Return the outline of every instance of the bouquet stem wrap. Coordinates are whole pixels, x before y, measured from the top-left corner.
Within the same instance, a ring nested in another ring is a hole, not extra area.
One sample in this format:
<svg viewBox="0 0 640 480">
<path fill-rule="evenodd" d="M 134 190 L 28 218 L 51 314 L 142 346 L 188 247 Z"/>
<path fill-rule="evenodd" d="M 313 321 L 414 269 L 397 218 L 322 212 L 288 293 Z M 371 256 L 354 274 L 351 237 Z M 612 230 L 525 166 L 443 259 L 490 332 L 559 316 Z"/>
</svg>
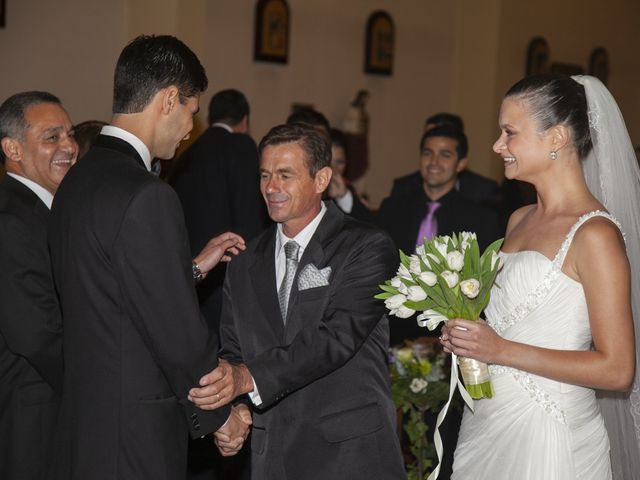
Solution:
<svg viewBox="0 0 640 480">
<path fill-rule="evenodd" d="M 476 360 L 464 357 L 458 357 L 458 362 L 466 390 L 473 399 L 489 398 L 493 398 L 493 388 L 490 380 L 490 376 L 487 364 Z"/>
</svg>

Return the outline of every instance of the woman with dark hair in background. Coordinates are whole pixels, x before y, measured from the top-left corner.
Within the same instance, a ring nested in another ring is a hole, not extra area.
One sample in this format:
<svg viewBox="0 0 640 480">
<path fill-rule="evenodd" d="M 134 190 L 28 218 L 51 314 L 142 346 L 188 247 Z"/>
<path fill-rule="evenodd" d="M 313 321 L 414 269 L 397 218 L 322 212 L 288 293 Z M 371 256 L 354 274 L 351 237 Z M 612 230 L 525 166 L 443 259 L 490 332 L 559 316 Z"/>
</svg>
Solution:
<svg viewBox="0 0 640 480">
<path fill-rule="evenodd" d="M 633 311 L 640 315 L 640 231 L 637 208 L 640 197 L 640 175 L 624 122 L 613 97 L 596 78 L 543 75 L 523 79 L 509 90 L 502 104 L 499 121 L 502 133 L 492 148 L 503 158 L 506 177 L 531 182 L 538 192 L 537 204 L 522 207 L 511 215 L 500 257 L 504 263 L 486 311 L 487 322 L 449 321 L 440 338 L 447 351 L 489 363 L 495 396 L 475 402 L 475 412 L 465 411 L 454 462 L 453 479 L 538 479 L 553 480 L 584 479 L 603 480 L 612 478 L 621 479 L 638 478 L 640 456 L 638 445 L 638 388 Z M 598 403 L 595 390 L 606 391 Z"/>
</svg>

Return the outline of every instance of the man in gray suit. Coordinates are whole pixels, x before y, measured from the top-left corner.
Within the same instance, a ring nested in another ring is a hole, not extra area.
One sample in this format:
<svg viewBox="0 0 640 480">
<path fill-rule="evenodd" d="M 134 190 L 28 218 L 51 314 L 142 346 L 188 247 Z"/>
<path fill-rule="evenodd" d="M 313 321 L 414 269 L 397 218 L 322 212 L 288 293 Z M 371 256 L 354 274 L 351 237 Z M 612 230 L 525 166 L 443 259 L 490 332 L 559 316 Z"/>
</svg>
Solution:
<svg viewBox="0 0 640 480">
<path fill-rule="evenodd" d="M 225 281 L 221 330 L 222 353 L 227 362 L 201 380 L 204 387 L 191 390 L 191 399 L 205 408 L 217 408 L 239 394 L 248 393 L 255 407 L 252 440 L 252 478 L 258 480 L 369 480 L 373 478 L 392 480 L 405 478 L 396 431 L 396 410 L 391 398 L 387 362 L 389 331 L 383 302 L 374 299 L 379 284 L 392 276 L 396 267 L 395 250 L 391 240 L 384 232 L 345 215 L 332 202 L 322 203 L 322 196 L 331 178 L 331 147 L 327 137 L 312 127 L 301 123 L 274 127 L 260 143 L 261 190 L 271 218 L 276 224 L 257 237 L 230 266 Z"/>
</svg>

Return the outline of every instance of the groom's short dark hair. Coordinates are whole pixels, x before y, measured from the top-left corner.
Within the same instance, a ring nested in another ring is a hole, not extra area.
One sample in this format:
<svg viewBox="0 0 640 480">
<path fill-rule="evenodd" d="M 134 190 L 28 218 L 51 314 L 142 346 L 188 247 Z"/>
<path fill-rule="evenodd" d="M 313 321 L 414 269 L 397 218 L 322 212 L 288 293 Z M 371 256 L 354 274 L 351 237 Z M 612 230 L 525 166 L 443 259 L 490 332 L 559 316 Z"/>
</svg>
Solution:
<svg viewBox="0 0 640 480">
<path fill-rule="evenodd" d="M 305 163 L 309 170 L 311 177 L 314 178 L 317 172 L 323 168 L 330 166 L 331 158 L 331 144 L 328 135 L 309 125 L 301 123 L 293 123 L 291 124 L 285 124 L 273 127 L 261 141 L 258 149 L 261 156 L 265 147 L 291 143 L 295 143 L 299 145 L 305 153 Z"/>
<path fill-rule="evenodd" d="M 185 103 L 186 99 L 200 94 L 206 90 L 208 82 L 204 68 L 193 51 L 177 38 L 169 35 L 152 36 L 141 35 L 130 42 L 122 51 L 116 65 L 114 81 L 113 114 L 128 114 L 142 112 L 157 92 L 170 86 L 178 87 L 180 103 Z"/>
</svg>

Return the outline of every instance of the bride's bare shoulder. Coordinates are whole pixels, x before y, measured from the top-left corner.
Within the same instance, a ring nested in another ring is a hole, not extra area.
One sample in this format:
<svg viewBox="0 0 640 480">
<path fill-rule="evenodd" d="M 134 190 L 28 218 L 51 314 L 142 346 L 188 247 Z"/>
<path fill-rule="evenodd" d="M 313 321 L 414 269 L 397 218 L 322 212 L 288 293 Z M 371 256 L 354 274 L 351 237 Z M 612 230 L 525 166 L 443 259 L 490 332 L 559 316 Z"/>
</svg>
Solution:
<svg viewBox="0 0 640 480">
<path fill-rule="evenodd" d="M 509 218 L 507 225 L 506 232 L 505 236 L 509 235 L 512 230 L 523 221 L 525 217 L 535 209 L 536 204 L 531 204 L 519 208 L 513 212 Z"/>
<path fill-rule="evenodd" d="M 580 226 L 576 232 L 573 242 L 576 246 L 576 250 L 585 250 L 595 252 L 609 250 L 613 247 L 616 249 L 621 248 L 624 252 L 624 241 L 622 233 L 617 225 L 608 218 L 601 216 L 594 216 Z"/>
</svg>

